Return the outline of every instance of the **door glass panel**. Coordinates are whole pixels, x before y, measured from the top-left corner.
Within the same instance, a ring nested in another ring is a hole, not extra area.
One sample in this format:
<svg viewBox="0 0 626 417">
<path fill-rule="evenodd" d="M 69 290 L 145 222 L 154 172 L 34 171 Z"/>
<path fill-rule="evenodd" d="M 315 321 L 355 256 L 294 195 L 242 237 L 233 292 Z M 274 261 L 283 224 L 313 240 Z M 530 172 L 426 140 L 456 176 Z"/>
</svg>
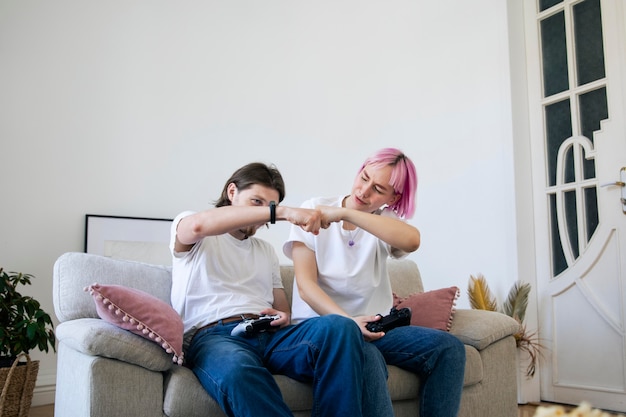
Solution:
<svg viewBox="0 0 626 417">
<path fill-rule="evenodd" d="M 608 117 L 608 108 L 606 92 L 606 88 L 604 87 L 579 95 L 580 125 L 581 135 L 586 137 L 594 142 L 593 132 L 600 130 L 600 122 Z M 595 160 L 584 160 L 584 179 L 595 178 Z"/>
<path fill-rule="evenodd" d="M 587 0 L 573 5 L 573 11 L 575 43 L 576 64 L 579 86 L 605 77 L 604 55 L 602 33 L 600 5 L 600 0 Z"/>
<path fill-rule="evenodd" d="M 585 188 L 584 193 L 586 216 L 586 229 L 587 241 L 588 243 L 596 230 L 599 224 L 598 206 L 597 197 L 597 189 L 594 185 L 594 187 Z"/>
<path fill-rule="evenodd" d="M 568 192 L 564 193 L 565 217 L 569 242 L 570 247 L 574 258 L 578 258 L 579 254 L 578 225 L 576 202 L 576 194 L 573 190 Z"/>
<path fill-rule="evenodd" d="M 581 125 L 581 134 L 590 139 L 593 143 L 593 132 L 600 130 L 600 122 L 603 120 L 608 118 L 608 109 L 606 87 L 604 87 L 579 95 L 579 101 Z"/>
<path fill-rule="evenodd" d="M 550 234 L 552 262 L 552 272 L 553 276 L 556 276 L 567 269 L 567 262 L 563 251 L 563 247 L 561 243 L 558 227 L 558 222 L 556 216 L 556 198 L 555 194 L 549 194 L 550 222 Z"/>
<path fill-rule="evenodd" d="M 576 181 L 575 175 L 574 156 L 574 148 L 570 147 L 567 151 L 565 155 L 564 171 L 564 183 L 572 183 Z"/>
<path fill-rule="evenodd" d="M 540 7 L 540 11 L 543 11 L 553 6 L 562 2 L 564 0 L 540 0 L 539 3 Z"/>
<path fill-rule="evenodd" d="M 545 117 L 547 146 L 548 174 L 548 182 L 550 186 L 556 185 L 557 154 L 560 147 L 564 140 L 572 136 L 571 110 L 569 100 L 565 100 L 551 104 L 545 107 Z"/>
<path fill-rule="evenodd" d="M 542 54 L 544 95 L 547 97 L 560 92 L 565 91 L 569 88 L 569 78 L 567 66 L 567 55 L 564 12 L 561 11 L 541 21 L 541 40 Z"/>
</svg>

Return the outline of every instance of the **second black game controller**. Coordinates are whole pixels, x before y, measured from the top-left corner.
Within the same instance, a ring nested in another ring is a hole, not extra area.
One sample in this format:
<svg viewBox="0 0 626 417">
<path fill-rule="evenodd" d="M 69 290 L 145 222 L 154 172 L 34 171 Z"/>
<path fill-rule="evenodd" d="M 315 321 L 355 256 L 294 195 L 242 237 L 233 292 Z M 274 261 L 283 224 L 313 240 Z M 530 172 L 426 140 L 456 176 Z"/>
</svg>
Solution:
<svg viewBox="0 0 626 417">
<path fill-rule="evenodd" d="M 385 316 L 380 315 L 381 319 L 373 322 L 369 322 L 366 326 L 367 330 L 374 333 L 381 332 L 386 332 L 400 326 L 405 326 L 410 324 L 411 316 L 411 308 L 403 308 L 399 310 L 393 307 L 390 311 L 389 315 Z"/>
</svg>

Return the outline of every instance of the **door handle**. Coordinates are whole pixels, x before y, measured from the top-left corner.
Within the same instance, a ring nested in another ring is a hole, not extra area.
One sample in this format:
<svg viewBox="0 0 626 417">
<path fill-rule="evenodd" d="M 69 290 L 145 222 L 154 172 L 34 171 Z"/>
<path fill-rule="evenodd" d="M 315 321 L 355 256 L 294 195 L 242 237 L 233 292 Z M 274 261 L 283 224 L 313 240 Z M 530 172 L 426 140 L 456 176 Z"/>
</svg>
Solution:
<svg viewBox="0 0 626 417">
<path fill-rule="evenodd" d="M 621 195 L 620 202 L 622 205 L 622 210 L 625 215 L 626 213 L 626 167 L 622 167 L 620 171 L 620 180 L 603 184 L 601 184 L 601 187 L 617 186 L 621 187 Z"/>
<path fill-rule="evenodd" d="M 618 186 L 622 187 L 626 186 L 626 183 L 621 181 L 614 181 L 616 182 L 604 183 L 606 184 L 601 184 L 602 187 L 613 186 Z"/>
</svg>

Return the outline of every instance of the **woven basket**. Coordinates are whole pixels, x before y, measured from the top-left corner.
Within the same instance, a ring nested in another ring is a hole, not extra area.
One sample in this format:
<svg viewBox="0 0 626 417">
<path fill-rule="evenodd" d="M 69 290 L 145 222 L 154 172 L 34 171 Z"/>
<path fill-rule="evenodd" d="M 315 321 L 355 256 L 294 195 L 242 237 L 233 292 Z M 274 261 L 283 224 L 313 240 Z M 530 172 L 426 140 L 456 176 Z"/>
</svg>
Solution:
<svg viewBox="0 0 626 417">
<path fill-rule="evenodd" d="M 0 397 L 0 417 L 28 417 L 39 368 L 39 361 L 31 361 L 29 354 L 21 353 L 16 358 L 11 367 L 0 368 L 0 386 L 2 386 L 2 391 Z M 21 357 L 26 357 L 26 362 L 18 366 L 19 361 Z"/>
</svg>

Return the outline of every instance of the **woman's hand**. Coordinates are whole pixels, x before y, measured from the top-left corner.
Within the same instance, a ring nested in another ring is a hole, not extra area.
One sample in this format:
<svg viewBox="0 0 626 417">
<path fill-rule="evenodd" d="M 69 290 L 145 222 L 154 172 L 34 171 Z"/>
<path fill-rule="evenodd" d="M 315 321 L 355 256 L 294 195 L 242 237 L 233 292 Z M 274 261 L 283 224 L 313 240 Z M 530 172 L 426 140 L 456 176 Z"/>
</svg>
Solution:
<svg viewBox="0 0 626 417">
<path fill-rule="evenodd" d="M 318 234 L 320 228 L 324 228 L 322 222 L 322 214 L 320 210 L 314 209 L 297 208 L 278 206 L 277 209 L 277 214 L 280 213 L 278 220 L 283 218 L 293 224 L 301 227 L 304 231 L 312 233 L 316 235 Z"/>
<path fill-rule="evenodd" d="M 386 334 L 383 332 L 378 332 L 374 333 L 367 330 L 366 325 L 370 322 L 377 321 L 381 319 L 381 315 L 375 315 L 373 316 L 363 316 L 353 317 L 352 319 L 356 322 L 360 329 L 366 341 L 373 341 L 381 338 Z"/>
<path fill-rule="evenodd" d="M 322 216 L 321 222 L 322 228 L 327 228 L 334 222 L 338 222 L 342 220 L 345 210 L 343 207 L 324 206 L 320 205 L 315 208 L 320 211 Z"/>
</svg>

